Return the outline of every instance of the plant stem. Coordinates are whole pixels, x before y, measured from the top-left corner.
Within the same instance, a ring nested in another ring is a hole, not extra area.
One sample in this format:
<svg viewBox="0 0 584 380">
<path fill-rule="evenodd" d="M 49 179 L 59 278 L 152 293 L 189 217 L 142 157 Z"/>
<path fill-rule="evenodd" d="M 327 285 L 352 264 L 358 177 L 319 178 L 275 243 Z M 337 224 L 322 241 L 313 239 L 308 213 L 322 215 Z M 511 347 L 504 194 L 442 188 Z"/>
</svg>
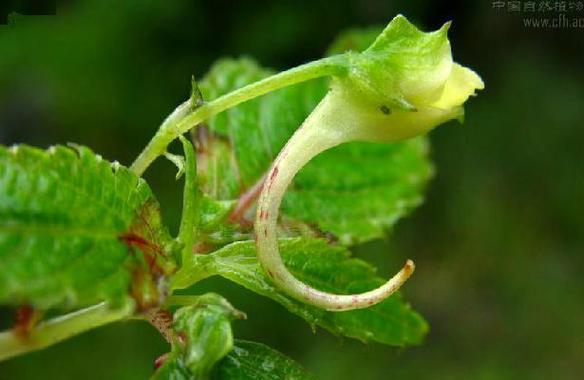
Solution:
<svg viewBox="0 0 584 380">
<path fill-rule="evenodd" d="M 192 255 L 189 260 L 187 260 L 182 264 L 180 269 L 173 275 L 170 286 L 171 293 L 176 290 L 180 289 L 184 289 L 190 286 L 209 277 L 211 277 L 217 274 L 217 270 L 212 259 L 207 255 Z"/>
<path fill-rule="evenodd" d="M 159 308 L 155 308 L 145 312 L 144 317 L 152 326 L 156 328 L 159 333 L 163 336 L 167 343 L 172 344 L 172 335 L 173 337 L 172 328 L 173 316 L 169 311 Z"/>
<path fill-rule="evenodd" d="M 167 297 L 164 304 L 166 306 L 187 306 L 196 304 L 200 298 L 200 296 L 198 295 L 173 295 L 168 297 Z"/>
<path fill-rule="evenodd" d="M 69 338 L 83 332 L 130 316 L 134 310 L 134 302 L 128 301 L 123 306 L 113 309 L 109 304 L 105 302 L 65 315 L 43 322 L 36 326 L 28 337 L 20 337 L 14 334 L 13 331 L 5 331 L 0 334 L 0 361 L 25 353 L 41 349 Z"/>
<path fill-rule="evenodd" d="M 207 119 L 223 111 L 249 100 L 281 88 L 320 77 L 334 75 L 341 75 L 346 71 L 344 63 L 346 59 L 346 55 L 337 55 L 308 63 L 274 75 L 231 92 L 201 106 L 190 112 L 184 113 L 190 107 L 185 105 L 188 101 L 179 106 L 165 121 L 152 139 L 129 168 L 137 175 L 141 176 L 151 163 L 159 156 L 164 153 L 168 145 L 176 138 Z"/>
</svg>

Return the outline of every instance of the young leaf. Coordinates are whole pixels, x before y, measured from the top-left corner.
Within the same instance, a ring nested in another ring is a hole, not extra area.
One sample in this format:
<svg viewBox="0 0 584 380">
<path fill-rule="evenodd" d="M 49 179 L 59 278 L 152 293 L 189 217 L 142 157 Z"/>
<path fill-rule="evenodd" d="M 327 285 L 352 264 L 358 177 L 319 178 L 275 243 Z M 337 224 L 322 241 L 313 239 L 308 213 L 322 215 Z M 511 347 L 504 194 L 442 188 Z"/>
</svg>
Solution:
<svg viewBox="0 0 584 380">
<path fill-rule="evenodd" d="M 236 340 L 234 349 L 218 364 L 214 373 L 213 379 L 220 380 L 278 380 L 282 379 L 291 380 L 315 380 L 314 376 L 308 372 L 299 364 L 293 360 L 263 344 L 241 340 Z"/>
<path fill-rule="evenodd" d="M 26 304 L 43 309 L 57 306 L 76 307 L 104 300 L 119 301 L 130 292 L 140 303 L 154 302 L 157 296 L 155 281 L 171 271 L 174 264 L 167 252 L 170 236 L 161 223 L 158 204 L 147 184 L 119 164 L 107 162 L 85 147 L 68 148 L 61 146 L 52 147 L 46 151 L 22 145 L 9 148 L 0 146 L 0 304 L 22 305 Z"/>
<path fill-rule="evenodd" d="M 233 339 L 231 327 L 231 321 L 236 318 L 242 318 L 242 313 L 236 310 L 222 297 L 216 294 L 209 293 L 201 296 L 196 304 L 179 309 L 174 315 L 173 329 L 184 341 L 179 340 L 176 344 L 182 346 L 183 352 L 182 358 L 186 366 L 195 378 L 205 378 L 217 361 L 223 358 L 233 348 Z"/>
<path fill-rule="evenodd" d="M 171 379 L 175 378 L 196 379 L 208 379 L 214 365 L 233 349 L 233 339 L 231 325 L 231 321 L 236 318 L 242 318 L 246 316 L 233 308 L 230 303 L 218 294 L 208 293 L 197 298 L 195 304 L 178 309 L 173 315 L 173 348 L 163 366 L 158 370 L 152 379 Z"/>
<path fill-rule="evenodd" d="M 233 243 L 211 254 L 197 256 L 197 265 L 193 269 L 192 276 L 197 276 L 197 271 L 201 271 L 200 276 L 220 275 L 257 293 L 272 299 L 306 320 L 313 326 L 319 326 L 333 333 L 365 341 L 374 341 L 390 345 L 400 346 L 420 343 L 428 329 L 426 322 L 404 302 L 400 294 L 395 294 L 379 304 L 369 308 L 344 312 L 332 312 L 297 301 L 277 288 L 265 274 L 260 266 L 256 255 L 254 242 L 246 241 Z M 310 285 L 326 291 L 337 293 L 358 293 L 377 287 L 385 281 L 375 275 L 375 269 L 364 261 L 352 258 L 347 250 L 339 246 L 333 246 L 320 239 L 295 238 L 280 240 L 280 251 L 287 267 L 296 277 Z"/>
<path fill-rule="evenodd" d="M 428 146 L 425 139 L 418 138 L 403 143 L 383 144 L 351 143 L 326 152 L 305 167 L 298 176 L 283 201 L 282 212 L 288 220 L 304 222 L 336 235 L 343 244 L 359 243 L 383 236 L 384 231 L 422 201 L 422 192 L 433 171 L 427 157 Z M 212 118 L 208 124 L 211 134 L 204 134 L 200 140 L 199 150 L 204 190 L 211 196 L 221 199 L 234 199 L 251 188 L 260 180 L 283 145 L 325 94 L 327 85 L 321 79 L 277 91 L 242 104 Z M 200 84 L 206 99 L 210 100 L 244 85 L 268 76 L 271 72 L 260 67 L 249 59 L 237 60 L 222 60 L 214 66 Z"/>
</svg>

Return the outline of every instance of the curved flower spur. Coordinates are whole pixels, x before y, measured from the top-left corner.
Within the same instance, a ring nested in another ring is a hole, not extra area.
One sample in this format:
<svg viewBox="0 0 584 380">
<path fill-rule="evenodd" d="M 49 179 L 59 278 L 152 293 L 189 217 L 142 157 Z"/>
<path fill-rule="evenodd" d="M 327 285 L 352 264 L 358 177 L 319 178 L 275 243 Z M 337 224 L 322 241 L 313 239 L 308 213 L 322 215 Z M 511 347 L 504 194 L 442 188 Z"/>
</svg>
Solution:
<svg viewBox="0 0 584 380">
<path fill-rule="evenodd" d="M 419 30 L 401 15 L 394 18 L 368 49 L 360 53 L 346 53 L 335 58 L 336 68 L 327 94 L 294 134 L 279 154 L 269 172 L 259 199 L 255 224 L 257 252 L 263 269 L 280 288 L 291 296 L 306 303 L 334 311 L 349 310 L 368 307 L 382 301 L 398 290 L 414 271 L 414 264 L 410 259 L 399 272 L 381 287 L 361 294 L 343 295 L 326 293 L 311 287 L 295 278 L 285 266 L 278 250 L 277 225 L 280 204 L 287 188 L 301 168 L 321 152 L 350 141 L 395 142 L 422 134 L 451 119 L 463 120 L 463 103 L 478 90 L 485 88 L 481 78 L 473 71 L 453 62 L 447 32 L 451 23 L 434 32 L 426 33 Z"/>
</svg>

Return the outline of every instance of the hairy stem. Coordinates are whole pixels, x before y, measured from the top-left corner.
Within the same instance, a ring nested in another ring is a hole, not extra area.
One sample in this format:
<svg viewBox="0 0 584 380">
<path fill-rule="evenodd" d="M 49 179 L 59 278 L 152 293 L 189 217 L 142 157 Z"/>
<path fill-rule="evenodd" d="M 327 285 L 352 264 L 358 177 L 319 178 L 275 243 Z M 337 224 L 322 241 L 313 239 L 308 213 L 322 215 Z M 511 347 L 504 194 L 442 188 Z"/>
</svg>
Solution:
<svg viewBox="0 0 584 380">
<path fill-rule="evenodd" d="M 159 156 L 165 152 L 169 143 L 182 134 L 209 118 L 225 110 L 244 102 L 281 88 L 320 77 L 334 75 L 341 75 L 346 69 L 341 63 L 346 59 L 344 55 L 339 55 L 311 62 L 274 75 L 229 93 L 201 106 L 190 112 L 186 112 L 190 107 L 189 101 L 185 102 L 167 118 L 153 138 L 130 167 L 136 175 L 141 176 L 151 163 Z"/>
<path fill-rule="evenodd" d="M 25 338 L 19 337 L 11 331 L 7 331 L 0 333 L 0 361 L 25 353 L 41 349 L 69 338 L 85 331 L 131 316 L 134 310 L 134 303 L 129 301 L 119 308 L 112 308 L 109 304 L 104 302 L 78 311 L 43 322 L 36 326 L 29 336 Z"/>
<path fill-rule="evenodd" d="M 369 307 L 384 300 L 397 290 L 413 272 L 414 264 L 409 259 L 402 270 L 381 287 L 361 294 L 341 295 L 327 293 L 311 287 L 295 278 L 285 266 L 279 253 L 277 242 L 277 222 L 280 204 L 288 186 L 303 166 L 320 153 L 342 143 L 358 139 L 360 135 L 355 126 L 360 120 L 345 103 L 338 101 L 339 95 L 329 93 L 291 138 L 276 159 L 268 175 L 259 199 L 255 226 L 256 242 L 259 259 L 265 271 L 279 287 L 295 298 L 307 303 L 332 311 L 338 311 Z"/>
<path fill-rule="evenodd" d="M 154 326 L 169 344 L 172 343 L 172 335 L 173 337 L 172 328 L 173 316 L 169 311 L 158 308 L 156 308 L 147 311 L 144 315 L 144 318 L 153 326 Z"/>
</svg>

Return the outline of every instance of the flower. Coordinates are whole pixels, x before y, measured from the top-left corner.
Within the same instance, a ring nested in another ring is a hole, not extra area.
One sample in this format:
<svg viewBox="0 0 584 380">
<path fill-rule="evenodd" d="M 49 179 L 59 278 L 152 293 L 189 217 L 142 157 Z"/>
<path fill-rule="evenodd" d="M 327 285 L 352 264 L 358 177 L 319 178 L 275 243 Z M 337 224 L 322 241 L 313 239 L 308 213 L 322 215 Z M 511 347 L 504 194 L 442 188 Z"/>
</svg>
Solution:
<svg viewBox="0 0 584 380">
<path fill-rule="evenodd" d="M 424 133 L 444 122 L 453 119 L 462 120 L 464 102 L 479 89 L 484 89 L 482 79 L 471 70 L 453 62 L 448 35 L 449 22 L 437 31 L 428 33 L 420 31 L 403 16 L 396 16 L 370 47 L 361 53 L 345 53 L 334 58 L 340 68 L 339 75 L 334 76 L 328 93 L 289 140 L 272 165 L 259 197 L 255 224 L 257 252 L 260 262 L 266 273 L 280 289 L 296 299 L 328 310 L 337 311 L 365 308 L 383 301 L 401 287 L 414 271 L 414 263 L 409 259 L 403 268 L 382 286 L 360 294 L 332 294 L 314 288 L 298 279 L 286 268 L 279 254 L 277 235 L 277 223 L 280 205 L 287 188 L 301 168 L 315 156 L 335 146 L 352 141 L 399 141 Z"/>
<path fill-rule="evenodd" d="M 452 119 L 462 120 L 464 113 L 463 104 L 478 90 L 484 89 L 484 83 L 475 72 L 454 62 L 447 34 L 450 22 L 435 32 L 421 32 L 403 16 L 398 15 L 388 25 L 368 49 L 360 53 L 346 53 L 346 75 L 334 78 L 332 83 L 328 101 L 332 101 L 339 112 L 358 117 L 359 123 L 351 123 L 352 127 L 346 130 L 353 139 L 371 141 L 397 141 L 427 132 L 438 125 Z"/>
</svg>

